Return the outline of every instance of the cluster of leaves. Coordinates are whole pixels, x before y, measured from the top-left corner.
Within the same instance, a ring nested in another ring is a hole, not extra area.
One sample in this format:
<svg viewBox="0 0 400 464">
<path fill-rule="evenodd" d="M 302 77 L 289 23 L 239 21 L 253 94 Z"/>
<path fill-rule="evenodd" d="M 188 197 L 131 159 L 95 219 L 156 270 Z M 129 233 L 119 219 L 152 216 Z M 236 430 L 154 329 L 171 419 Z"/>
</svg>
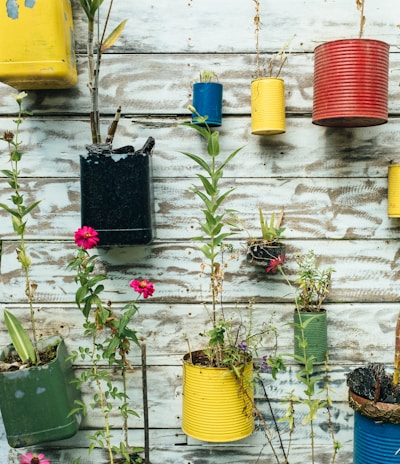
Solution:
<svg viewBox="0 0 400 464">
<path fill-rule="evenodd" d="M 281 238 L 284 238 L 282 234 L 287 229 L 281 226 L 283 215 L 283 208 L 275 222 L 275 213 L 273 212 L 269 221 L 264 217 L 261 206 L 259 209 L 259 217 L 261 230 L 263 239 L 267 242 L 270 243 L 278 242 Z"/>
<path fill-rule="evenodd" d="M 320 270 L 318 267 L 315 254 L 313 250 L 311 250 L 304 255 L 298 255 L 296 260 L 299 267 L 298 276 L 294 283 L 298 286 L 296 301 L 296 306 L 299 310 L 309 312 L 317 312 L 321 311 L 323 303 L 329 292 L 332 275 L 334 269 L 330 267 L 325 269 Z"/>
</svg>

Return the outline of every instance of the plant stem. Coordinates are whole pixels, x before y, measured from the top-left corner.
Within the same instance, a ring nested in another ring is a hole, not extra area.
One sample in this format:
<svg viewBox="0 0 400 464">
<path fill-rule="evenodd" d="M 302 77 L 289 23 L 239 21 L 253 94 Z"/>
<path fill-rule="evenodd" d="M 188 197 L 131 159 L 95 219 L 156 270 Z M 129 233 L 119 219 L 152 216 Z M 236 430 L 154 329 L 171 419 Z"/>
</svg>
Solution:
<svg viewBox="0 0 400 464">
<path fill-rule="evenodd" d="M 255 27 L 256 49 L 256 76 L 258 79 L 261 75 L 260 68 L 260 55 L 259 43 L 260 21 L 260 14 L 259 16 L 260 1 L 258 0 L 253 0 L 255 4 L 255 10 L 254 23 Z"/>
<path fill-rule="evenodd" d="M 27 253 L 27 249 L 25 241 L 25 228 L 26 222 L 22 221 L 25 214 L 26 207 L 24 204 L 23 197 L 19 190 L 19 173 L 18 162 L 23 154 L 18 152 L 18 148 L 21 143 L 19 140 L 19 132 L 22 121 L 22 102 L 17 100 L 19 107 L 18 117 L 16 121 L 15 137 L 14 142 L 8 142 L 9 151 L 11 155 L 10 158 L 12 177 L 12 184 L 14 188 L 15 197 L 13 201 L 17 209 L 19 222 L 15 223 L 16 220 L 14 216 L 13 224 L 15 232 L 19 235 L 20 244 L 17 248 L 17 258 L 21 265 L 24 273 L 25 283 L 25 293 L 27 297 L 30 311 L 30 316 L 32 335 L 35 354 L 35 364 L 38 365 L 40 360 L 37 341 L 37 337 L 35 321 L 35 315 L 33 305 L 34 295 L 37 285 L 30 280 L 29 270 L 31 265 L 31 261 Z"/>
<path fill-rule="evenodd" d="M 92 350 L 91 359 L 93 367 L 93 375 L 95 379 L 98 392 L 98 398 L 100 409 L 102 413 L 104 420 L 104 438 L 106 441 L 107 450 L 109 455 L 110 464 L 114 464 L 114 458 L 110 438 L 111 438 L 110 431 L 109 417 L 109 413 L 106 408 L 105 403 L 105 397 L 101 383 L 98 371 L 98 359 L 96 355 L 97 346 L 96 337 L 96 333 L 94 333 L 92 339 Z"/>
<path fill-rule="evenodd" d="M 359 34 L 359 38 L 362 38 L 363 33 L 365 24 L 364 8 L 365 0 L 356 0 L 357 7 L 360 11 L 360 19 Z"/>
<path fill-rule="evenodd" d="M 396 325 L 395 338 L 395 350 L 394 365 L 393 384 L 396 388 L 397 387 L 399 382 L 400 368 L 400 313 L 399 311 Z"/>
</svg>

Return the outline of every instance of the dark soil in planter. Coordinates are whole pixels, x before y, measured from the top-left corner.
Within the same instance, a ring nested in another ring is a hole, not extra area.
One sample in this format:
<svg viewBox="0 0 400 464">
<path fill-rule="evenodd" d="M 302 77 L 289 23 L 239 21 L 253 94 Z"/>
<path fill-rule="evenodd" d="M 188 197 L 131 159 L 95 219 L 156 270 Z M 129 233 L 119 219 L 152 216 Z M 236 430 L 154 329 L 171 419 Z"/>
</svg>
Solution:
<svg viewBox="0 0 400 464">
<path fill-rule="evenodd" d="M 129 455 L 130 459 L 130 463 L 128 464 L 141 464 L 145 462 L 143 458 L 139 455 L 135 453 Z M 126 464 L 127 460 L 126 462 L 125 458 L 117 458 L 115 459 L 114 460 L 114 464 Z"/>
<path fill-rule="evenodd" d="M 386 372 L 384 366 L 377 364 L 372 364 L 365 367 L 357 368 L 347 375 L 347 384 L 350 390 L 360 396 L 376 402 L 395 404 L 400 403 L 400 397 L 399 386 L 395 387 L 393 385 L 393 375 Z"/>
<path fill-rule="evenodd" d="M 17 353 L 13 348 L 6 355 L 3 360 L 0 361 L 0 372 L 14 371 L 20 369 L 23 365 L 24 368 L 36 366 L 37 365 L 29 361 L 23 363 Z M 39 356 L 40 360 L 38 364 L 39 366 L 48 364 L 56 358 L 58 345 L 49 346 L 46 350 L 39 351 Z"/>
<path fill-rule="evenodd" d="M 203 350 L 199 350 L 197 351 L 193 351 L 190 353 L 186 353 L 183 358 L 184 362 L 190 363 L 191 364 L 195 366 L 212 367 L 217 367 L 215 363 L 211 363 L 209 358 Z M 248 360 L 250 361 L 251 357 L 249 356 Z"/>
</svg>

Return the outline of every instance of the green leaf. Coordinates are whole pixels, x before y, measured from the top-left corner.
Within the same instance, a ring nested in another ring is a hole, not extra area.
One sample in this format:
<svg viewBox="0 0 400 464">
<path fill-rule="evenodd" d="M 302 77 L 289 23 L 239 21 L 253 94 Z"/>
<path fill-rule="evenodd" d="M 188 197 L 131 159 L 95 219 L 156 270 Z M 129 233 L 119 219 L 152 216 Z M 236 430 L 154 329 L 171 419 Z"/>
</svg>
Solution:
<svg viewBox="0 0 400 464">
<path fill-rule="evenodd" d="M 189 127 L 197 131 L 207 140 L 209 140 L 210 136 L 210 130 L 207 129 L 207 128 L 200 126 L 199 125 L 187 122 L 188 123 L 183 123 L 182 125 Z"/>
<path fill-rule="evenodd" d="M 14 216 L 17 215 L 19 215 L 18 211 L 9 207 L 7 204 L 1 203 L 0 204 L 0 208 L 1 208 L 5 210 L 9 213 Z"/>
<path fill-rule="evenodd" d="M 11 338 L 13 345 L 22 361 L 25 362 L 29 360 L 35 363 L 36 359 L 35 349 L 29 337 L 19 321 L 13 314 L 6 310 L 4 310 L 4 318 L 6 326 Z"/>
<path fill-rule="evenodd" d="M 207 149 L 210 156 L 215 157 L 220 154 L 219 135 L 219 131 L 216 131 L 212 132 L 210 137 L 208 141 Z"/>
<path fill-rule="evenodd" d="M 209 166 L 208 165 L 204 159 L 197 155 L 186 152 L 182 152 L 180 153 L 188 157 L 194 161 L 204 169 L 210 176 L 211 178 L 212 173 Z"/>
<path fill-rule="evenodd" d="M 2 174 L 11 179 L 14 179 L 14 173 L 12 171 L 8 170 L 1 170 Z"/>
<path fill-rule="evenodd" d="M 40 200 L 33 203 L 29 206 L 25 207 L 24 210 L 23 214 L 24 216 L 28 214 L 35 208 L 36 208 L 41 201 L 42 200 Z"/>
<path fill-rule="evenodd" d="M 111 47 L 117 40 L 121 34 L 124 28 L 127 21 L 128 20 L 124 20 L 116 27 L 104 41 L 101 47 L 101 52 L 103 52 Z"/>
<path fill-rule="evenodd" d="M 218 172 L 223 170 L 229 163 L 243 148 L 244 147 L 241 147 L 239 148 L 230 154 L 220 166 L 217 171 Z"/>
</svg>

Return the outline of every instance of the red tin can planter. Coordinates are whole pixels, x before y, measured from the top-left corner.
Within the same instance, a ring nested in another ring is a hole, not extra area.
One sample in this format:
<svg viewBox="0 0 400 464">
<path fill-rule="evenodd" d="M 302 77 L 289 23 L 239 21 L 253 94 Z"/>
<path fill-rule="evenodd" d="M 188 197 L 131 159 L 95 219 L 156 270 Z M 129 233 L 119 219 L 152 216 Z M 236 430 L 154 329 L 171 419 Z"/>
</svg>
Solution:
<svg viewBox="0 0 400 464">
<path fill-rule="evenodd" d="M 362 127 L 378 125 L 386 123 L 388 119 L 388 82 L 389 60 L 389 44 L 382 41 L 370 39 L 343 39 L 325 43 L 315 48 L 314 77 L 314 93 L 312 122 L 317 125 L 332 127 Z"/>
</svg>

